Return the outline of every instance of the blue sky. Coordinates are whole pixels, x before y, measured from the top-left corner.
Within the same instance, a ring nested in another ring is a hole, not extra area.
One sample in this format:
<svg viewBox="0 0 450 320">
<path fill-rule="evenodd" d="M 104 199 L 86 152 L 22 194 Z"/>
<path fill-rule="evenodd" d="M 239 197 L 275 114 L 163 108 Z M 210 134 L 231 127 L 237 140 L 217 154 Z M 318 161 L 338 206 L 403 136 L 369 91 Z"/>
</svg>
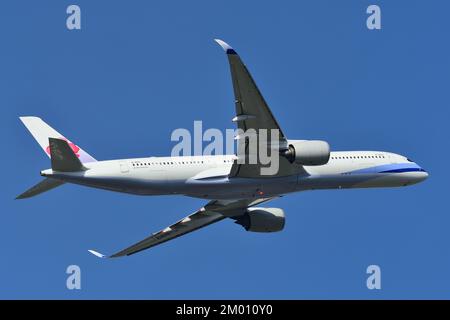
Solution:
<svg viewBox="0 0 450 320">
<path fill-rule="evenodd" d="M 241 298 L 450 298 L 450 241 L 448 200 L 448 170 L 444 166 L 448 158 L 450 58 L 448 15 L 449 1 L 259 1 L 257 5 L 249 1 L 19 1 L 2 2 L 0 9 L 1 58 L 0 63 L 0 131 L 3 137 L 0 240 L 2 244 L 2 262 L 0 266 L 0 298 L 180 298 L 184 299 Z M 288 219 L 284 232 L 273 234 L 249 233 L 227 220 L 131 257 L 114 260 L 99 260 L 86 251 L 92 247 L 108 253 L 117 251 L 203 206 L 204 200 L 179 197 L 139 197 L 68 185 L 29 200 L 15 201 L 14 197 L 40 180 L 39 170 L 50 167 L 49 160 L 17 118 L 22 115 L 38 115 L 98 159 L 169 155 L 171 150 L 170 133 L 177 128 L 193 128 L 193 120 L 203 120 L 204 128 L 231 128 L 234 106 L 228 63 L 220 47 L 212 39 L 218 37 L 228 41 L 241 54 L 288 138 L 326 139 L 334 150 L 380 150 L 397 152 L 413 159 L 431 173 L 428 181 L 408 188 L 303 192 L 270 203 L 285 210 Z M 67 5 L 77 3 L 82 9 L 82 31 L 67 31 L 65 23 Z M 366 27 L 366 7 L 377 3 L 382 9 L 382 30 L 370 32 Z M 366 268 L 373 263 L 382 267 L 382 290 L 366 289 Z M 66 267 L 72 264 L 81 266 L 82 290 L 66 290 Z"/>
</svg>

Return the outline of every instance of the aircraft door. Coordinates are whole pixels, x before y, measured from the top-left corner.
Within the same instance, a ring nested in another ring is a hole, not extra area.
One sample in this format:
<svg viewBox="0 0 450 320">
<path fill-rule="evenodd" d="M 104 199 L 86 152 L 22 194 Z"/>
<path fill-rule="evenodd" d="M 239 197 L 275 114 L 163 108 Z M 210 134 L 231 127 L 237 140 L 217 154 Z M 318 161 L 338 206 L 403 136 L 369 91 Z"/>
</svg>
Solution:
<svg viewBox="0 0 450 320">
<path fill-rule="evenodd" d="M 121 161 L 120 164 L 120 169 L 121 173 L 127 173 L 129 172 L 128 163 L 125 161 Z"/>
</svg>

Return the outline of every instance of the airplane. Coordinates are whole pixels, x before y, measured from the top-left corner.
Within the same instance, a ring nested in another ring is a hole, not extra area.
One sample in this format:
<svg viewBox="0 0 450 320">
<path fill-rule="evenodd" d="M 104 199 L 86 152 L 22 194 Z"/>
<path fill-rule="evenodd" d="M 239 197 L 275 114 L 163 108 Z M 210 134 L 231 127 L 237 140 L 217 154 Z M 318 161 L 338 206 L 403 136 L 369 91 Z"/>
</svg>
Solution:
<svg viewBox="0 0 450 320">
<path fill-rule="evenodd" d="M 241 130 L 256 129 L 278 130 L 278 153 L 279 169 L 274 175 L 261 175 L 263 164 L 238 161 L 237 155 L 184 156 L 174 157 L 151 157 L 98 161 L 87 152 L 52 128 L 41 119 L 32 115 L 19 118 L 51 159 L 51 168 L 39 172 L 45 178 L 39 183 L 20 195 L 15 199 L 22 199 L 32 197 L 67 183 L 138 195 L 181 195 L 210 200 L 203 207 L 177 222 L 118 252 L 108 256 L 93 250 L 88 251 L 99 258 L 113 258 L 131 255 L 228 218 L 251 232 L 280 232 L 285 226 L 285 214 L 282 208 L 260 207 L 261 204 L 294 192 L 319 189 L 371 188 L 408 186 L 424 181 L 429 174 L 415 162 L 401 155 L 389 152 L 371 151 L 331 151 L 327 141 L 309 140 L 289 140 L 284 134 L 248 70 L 235 50 L 222 40 L 215 39 L 225 52 L 228 58 L 235 98 L 235 116 L 233 120 Z"/>
</svg>

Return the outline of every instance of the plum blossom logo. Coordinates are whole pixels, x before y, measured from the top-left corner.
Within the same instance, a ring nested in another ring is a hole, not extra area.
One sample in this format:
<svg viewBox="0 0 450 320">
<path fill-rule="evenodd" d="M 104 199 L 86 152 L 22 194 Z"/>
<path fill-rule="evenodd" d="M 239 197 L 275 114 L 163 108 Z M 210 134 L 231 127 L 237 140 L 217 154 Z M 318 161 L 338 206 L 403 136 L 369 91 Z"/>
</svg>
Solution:
<svg viewBox="0 0 450 320">
<path fill-rule="evenodd" d="M 70 147 L 77 157 L 80 157 L 79 153 L 80 149 L 78 146 L 71 142 L 67 139 L 63 137 L 60 137 L 60 139 L 62 139 L 66 141 Z M 48 146 L 45 151 L 46 151 L 47 154 L 50 155 L 50 146 Z"/>
</svg>

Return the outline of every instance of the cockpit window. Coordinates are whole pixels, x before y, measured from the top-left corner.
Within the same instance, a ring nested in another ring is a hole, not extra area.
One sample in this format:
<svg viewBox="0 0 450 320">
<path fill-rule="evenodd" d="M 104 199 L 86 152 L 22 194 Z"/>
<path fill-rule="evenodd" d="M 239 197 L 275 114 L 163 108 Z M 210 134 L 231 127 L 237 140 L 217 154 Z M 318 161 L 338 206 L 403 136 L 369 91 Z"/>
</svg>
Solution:
<svg viewBox="0 0 450 320">
<path fill-rule="evenodd" d="M 407 161 L 411 162 L 415 162 L 414 161 L 408 158 L 407 157 Z"/>
</svg>

